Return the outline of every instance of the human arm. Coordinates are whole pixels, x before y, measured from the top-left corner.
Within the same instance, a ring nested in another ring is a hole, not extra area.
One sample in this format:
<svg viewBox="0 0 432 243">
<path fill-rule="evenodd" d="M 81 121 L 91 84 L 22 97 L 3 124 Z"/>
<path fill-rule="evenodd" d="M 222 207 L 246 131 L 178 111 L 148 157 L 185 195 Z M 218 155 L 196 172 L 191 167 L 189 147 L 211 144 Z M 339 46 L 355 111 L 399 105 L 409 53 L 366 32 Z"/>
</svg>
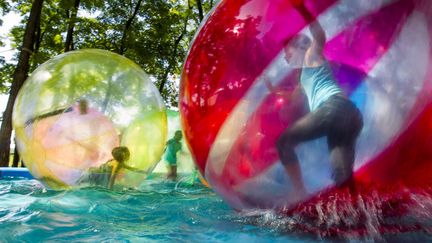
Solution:
<svg viewBox="0 0 432 243">
<path fill-rule="evenodd" d="M 131 171 L 144 174 L 147 173 L 146 171 L 138 169 L 139 168 L 132 167 L 127 165 L 123 165 L 122 167 L 130 171 Z"/>
<path fill-rule="evenodd" d="M 323 51 L 326 41 L 326 36 L 325 32 L 323 28 L 319 22 L 307 8 L 304 4 L 303 0 L 295 0 L 291 2 L 295 8 L 309 25 L 309 29 L 311 33 L 313 40 L 310 47 L 306 53 L 305 58 L 305 62 L 306 66 L 317 66 L 322 65 L 325 59 L 323 55 Z"/>
<path fill-rule="evenodd" d="M 292 85 L 288 87 L 281 89 L 283 88 L 274 87 L 272 83 L 270 81 L 268 77 L 264 77 L 263 79 L 266 87 L 270 92 L 280 96 L 289 97 L 290 97 L 296 92 L 301 90 L 301 86 L 297 83 L 296 85 Z"/>
<path fill-rule="evenodd" d="M 25 122 L 26 127 L 27 126 L 30 125 L 35 122 L 46 118 L 62 114 L 62 113 L 71 112 L 72 110 L 72 108 L 70 107 L 68 108 L 55 110 L 50 112 L 45 113 L 41 115 L 39 115 L 33 118 L 31 118 Z"/>
<path fill-rule="evenodd" d="M 184 145 L 180 142 L 179 143 L 180 148 L 178 152 L 182 155 L 187 155 L 188 153 L 187 154 L 187 149 L 188 148 L 184 149 Z"/>
<path fill-rule="evenodd" d="M 115 162 L 112 166 L 112 168 L 109 182 L 108 187 L 109 190 L 112 190 L 114 184 L 119 170 L 119 165 L 117 161 L 115 161 Z M 113 162 L 108 162 L 111 163 Z"/>
<path fill-rule="evenodd" d="M 268 90 L 272 93 L 274 93 L 276 90 L 274 86 L 272 84 L 267 76 L 265 76 L 263 77 L 264 83 L 265 85 Z"/>
</svg>

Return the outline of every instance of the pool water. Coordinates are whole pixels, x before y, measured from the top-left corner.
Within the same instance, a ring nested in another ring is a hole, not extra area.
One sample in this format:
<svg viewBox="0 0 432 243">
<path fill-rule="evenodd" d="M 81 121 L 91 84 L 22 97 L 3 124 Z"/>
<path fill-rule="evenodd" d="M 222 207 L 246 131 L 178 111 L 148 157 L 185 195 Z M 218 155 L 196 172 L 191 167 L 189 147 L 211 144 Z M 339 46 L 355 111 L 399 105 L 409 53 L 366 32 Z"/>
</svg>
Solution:
<svg viewBox="0 0 432 243">
<path fill-rule="evenodd" d="M 156 178 L 147 181 L 137 190 L 110 191 L 99 188 L 87 188 L 65 191 L 54 191 L 48 190 L 36 180 L 24 180 L 12 179 L 0 180 L 0 234 L 3 242 L 36 242 L 40 241 L 65 242 L 77 241 L 82 242 L 304 242 L 344 240 L 353 241 L 361 240 L 408 241 L 432 241 L 432 232 L 428 230 L 432 223 L 430 219 L 432 212 L 432 197 L 425 193 L 418 193 L 412 197 L 419 201 L 415 209 L 403 216 L 393 216 L 384 220 L 379 206 L 383 201 L 375 197 L 376 204 L 372 205 L 365 199 L 364 215 L 353 209 L 353 205 L 344 205 L 345 211 L 334 203 L 323 203 L 311 206 L 316 212 L 321 211 L 317 219 L 305 219 L 304 213 L 298 212 L 289 217 L 278 215 L 270 211 L 259 211 L 239 213 L 230 208 L 213 192 L 200 184 L 176 183 Z M 334 227 L 350 217 L 364 218 L 366 231 L 343 232 L 339 235 L 334 235 Z M 380 224 L 393 224 L 393 230 L 380 233 Z M 394 225 L 412 225 L 411 230 L 402 230 Z M 333 228 L 332 232 L 324 230 Z M 315 227 L 320 230 L 309 230 Z M 347 215 L 350 209 L 351 215 Z"/>
</svg>

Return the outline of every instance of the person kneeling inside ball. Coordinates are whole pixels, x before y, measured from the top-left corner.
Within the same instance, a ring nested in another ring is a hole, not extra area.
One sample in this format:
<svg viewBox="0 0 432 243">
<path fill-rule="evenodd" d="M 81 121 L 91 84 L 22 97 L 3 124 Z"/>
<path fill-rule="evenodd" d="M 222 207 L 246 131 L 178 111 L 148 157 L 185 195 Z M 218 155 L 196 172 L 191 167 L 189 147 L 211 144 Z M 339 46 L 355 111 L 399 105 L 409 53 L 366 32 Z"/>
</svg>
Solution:
<svg viewBox="0 0 432 243">
<path fill-rule="evenodd" d="M 81 182 L 88 181 L 92 185 L 97 185 L 106 187 L 111 190 L 112 190 L 118 175 L 124 170 L 128 170 L 140 173 L 146 173 L 145 171 L 126 165 L 126 163 L 130 157 L 130 153 L 129 149 L 125 146 L 121 146 L 113 148 L 112 153 L 113 158 L 100 166 L 96 168 L 89 168 L 89 174 L 85 180 L 81 180 Z"/>
<path fill-rule="evenodd" d="M 296 68 L 301 68 L 300 85 L 298 85 L 306 96 L 309 104 L 310 112 L 301 118 L 283 132 L 277 142 L 278 153 L 287 173 L 290 177 L 297 194 L 301 198 L 307 194 L 303 181 L 298 159 L 294 149 L 299 143 L 327 136 L 328 147 L 330 151 L 330 160 L 332 168 L 332 176 L 336 185 L 340 186 L 352 180 L 356 140 L 363 126 L 361 113 L 357 108 L 346 96 L 338 85 L 333 75 L 329 64 L 323 55 L 323 50 L 326 40 L 325 33 L 321 25 L 311 14 L 300 0 L 292 1 L 294 6 L 307 22 L 311 23 L 309 27 L 313 40 L 305 35 L 300 34 L 287 41 L 284 49 L 286 62 Z"/>
</svg>

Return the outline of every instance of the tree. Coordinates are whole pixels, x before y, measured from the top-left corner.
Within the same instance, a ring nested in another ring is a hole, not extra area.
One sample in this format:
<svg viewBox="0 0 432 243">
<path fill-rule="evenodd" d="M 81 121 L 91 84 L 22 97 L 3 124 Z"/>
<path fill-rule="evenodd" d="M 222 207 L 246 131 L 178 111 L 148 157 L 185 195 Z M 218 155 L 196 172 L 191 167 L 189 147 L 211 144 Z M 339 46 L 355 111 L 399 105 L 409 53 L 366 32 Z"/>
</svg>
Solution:
<svg viewBox="0 0 432 243">
<path fill-rule="evenodd" d="M 27 23 L 22 46 L 20 51 L 18 63 L 13 76 L 13 81 L 10 89 L 8 102 L 3 115 L 3 120 L 0 132 L 0 166 L 8 166 L 10 151 L 10 141 L 12 130 L 12 111 L 15 99 L 27 76 L 30 68 L 30 57 L 33 51 L 36 36 L 35 34 L 39 24 L 40 17 L 42 10 L 43 0 L 34 0 L 31 9 L 30 15 Z"/>
<path fill-rule="evenodd" d="M 132 24 L 132 23 L 138 14 L 140 8 L 142 3 L 142 0 L 138 0 L 138 1 L 135 6 L 132 14 L 127 20 L 124 26 L 124 28 L 122 36 L 120 43 L 120 47 L 119 54 L 123 55 L 126 49 L 126 39 L 131 28 Z"/>
<path fill-rule="evenodd" d="M 9 63 L 6 63 L 5 59 L 2 57 L 0 57 L 0 93 L 2 93 L 3 94 L 8 92 L 9 90 L 10 83 L 12 82 L 12 74 L 14 70 L 14 65 Z"/>
<path fill-rule="evenodd" d="M 42 1 L 28 0 L 18 0 L 10 8 L 20 13 L 23 18 L 22 23 L 12 29 L 11 34 L 13 47 L 22 50 L 14 59 L 20 63 L 15 67 L 0 57 L 0 92 L 7 92 L 11 94 L 5 114 L 5 121 L 2 125 L 1 136 L 1 151 L 3 157 L 7 148 L 10 143 L 10 118 L 6 115 L 12 112 L 13 101 L 27 74 L 44 62 L 57 55 L 73 49 L 92 48 L 104 49 L 124 55 L 142 67 L 161 92 L 162 96 L 169 106 L 177 106 L 178 88 L 178 83 L 183 62 L 191 41 L 198 27 L 206 14 L 217 1 L 201 0 L 132 0 L 121 2 L 114 0 L 52 0 L 44 1 L 43 12 L 39 13 L 38 21 L 34 20 L 34 14 L 36 3 Z M 26 37 L 29 32 L 31 18 L 34 26 L 31 45 Z M 5 1 L 0 0 L 0 6 L 5 14 L 4 6 Z M 59 89 L 59 92 L 74 92 L 77 90 L 67 90 Z M 112 100 L 109 91 L 106 99 Z"/>
<path fill-rule="evenodd" d="M 181 48 L 180 44 L 183 39 L 183 38 L 187 33 L 187 27 L 189 19 L 190 11 L 191 11 L 191 7 L 189 4 L 189 8 L 186 15 L 184 16 L 183 17 L 183 27 L 178 36 L 175 38 L 170 55 L 168 57 L 168 66 L 160 81 L 159 90 L 159 91 L 162 95 L 164 93 L 165 85 L 168 80 L 168 78 L 169 74 L 174 70 L 171 70 L 177 66 L 178 66 L 176 62 L 178 62 L 177 58 L 179 50 L 179 48 Z M 202 12 L 202 7 L 201 10 Z"/>
<path fill-rule="evenodd" d="M 203 20 L 204 16 L 202 2 L 201 0 L 196 0 L 198 10 L 198 14 L 200 22 Z"/>
<path fill-rule="evenodd" d="M 74 27 L 76 20 L 79 7 L 80 3 L 80 0 L 75 0 L 72 9 L 67 9 L 66 11 L 69 18 L 68 28 L 66 37 L 64 53 L 74 49 L 73 46 L 73 37 Z M 67 1 L 68 3 L 71 1 Z"/>
<path fill-rule="evenodd" d="M 3 16 L 9 12 L 10 10 L 10 6 L 8 2 L 4 0 L 0 0 L 0 15 Z M 3 21 L 1 18 L 0 21 L 0 27 L 3 23 Z"/>
<path fill-rule="evenodd" d="M 6 63 L 5 58 L 1 56 L 0 57 L 0 93 L 6 93 L 8 89 L 8 86 L 11 82 L 10 75 L 8 74 L 12 73 L 10 69 L 13 69 L 13 65 Z M 6 14 L 10 11 L 10 6 L 8 2 L 3 0 L 0 0 L 0 16 L 4 16 Z M 4 46 L 2 39 L 0 39 L 0 46 Z M 1 18 L 0 20 L 0 26 L 4 25 L 3 24 L 3 20 Z"/>
<path fill-rule="evenodd" d="M 189 35 L 193 35 L 195 22 L 190 22 L 191 9 L 190 5 L 183 1 L 156 0 L 136 1 L 130 1 L 120 5 L 118 1 L 108 0 L 103 7 L 98 10 L 104 13 L 96 17 L 96 21 L 87 21 L 81 26 L 87 34 L 81 36 L 83 41 L 81 47 L 101 48 L 116 52 L 127 57 L 141 66 L 150 76 L 155 83 L 162 91 L 162 95 L 169 104 L 176 105 L 176 99 L 171 98 L 173 93 L 177 93 L 175 89 L 164 89 L 167 87 L 175 87 L 172 85 L 165 85 L 170 82 L 172 77 L 179 76 L 181 69 L 182 62 L 187 51 Z"/>
</svg>

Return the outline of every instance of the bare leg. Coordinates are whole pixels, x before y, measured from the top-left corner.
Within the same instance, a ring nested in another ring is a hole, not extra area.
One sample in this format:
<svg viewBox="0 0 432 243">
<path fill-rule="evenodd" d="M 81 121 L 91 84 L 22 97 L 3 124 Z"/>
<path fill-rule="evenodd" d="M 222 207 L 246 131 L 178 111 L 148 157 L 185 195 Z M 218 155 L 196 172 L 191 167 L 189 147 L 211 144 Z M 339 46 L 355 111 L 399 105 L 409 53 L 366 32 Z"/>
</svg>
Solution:
<svg viewBox="0 0 432 243">
<path fill-rule="evenodd" d="M 295 124 L 284 132 L 279 139 L 277 143 L 278 150 L 281 161 L 293 185 L 296 194 L 301 198 L 307 194 L 305 186 L 303 182 L 301 169 L 294 149 L 296 145 L 302 142 L 307 141 L 324 136 L 326 133 L 326 128 L 322 118 L 323 114 L 319 111 L 308 114 L 295 123 Z"/>
<path fill-rule="evenodd" d="M 333 178 L 337 187 L 341 187 L 349 183 L 350 189 L 355 190 L 354 185 L 352 182 L 353 168 L 354 161 L 355 155 L 355 149 L 353 145 L 347 145 L 343 146 L 336 146 L 331 149 L 330 158 L 331 163 L 333 170 Z"/>
<path fill-rule="evenodd" d="M 169 179 L 176 180 L 177 176 L 177 166 L 175 165 L 169 165 L 169 170 L 167 178 Z"/>
<path fill-rule="evenodd" d="M 177 178 L 177 166 L 175 165 L 173 166 L 172 167 L 172 177 L 175 181 Z"/>
<path fill-rule="evenodd" d="M 307 192 L 306 190 L 303 182 L 301 170 L 298 161 L 285 165 L 285 169 L 287 173 L 290 178 L 293 185 L 295 191 L 297 195 L 301 198 L 307 194 Z"/>
</svg>

